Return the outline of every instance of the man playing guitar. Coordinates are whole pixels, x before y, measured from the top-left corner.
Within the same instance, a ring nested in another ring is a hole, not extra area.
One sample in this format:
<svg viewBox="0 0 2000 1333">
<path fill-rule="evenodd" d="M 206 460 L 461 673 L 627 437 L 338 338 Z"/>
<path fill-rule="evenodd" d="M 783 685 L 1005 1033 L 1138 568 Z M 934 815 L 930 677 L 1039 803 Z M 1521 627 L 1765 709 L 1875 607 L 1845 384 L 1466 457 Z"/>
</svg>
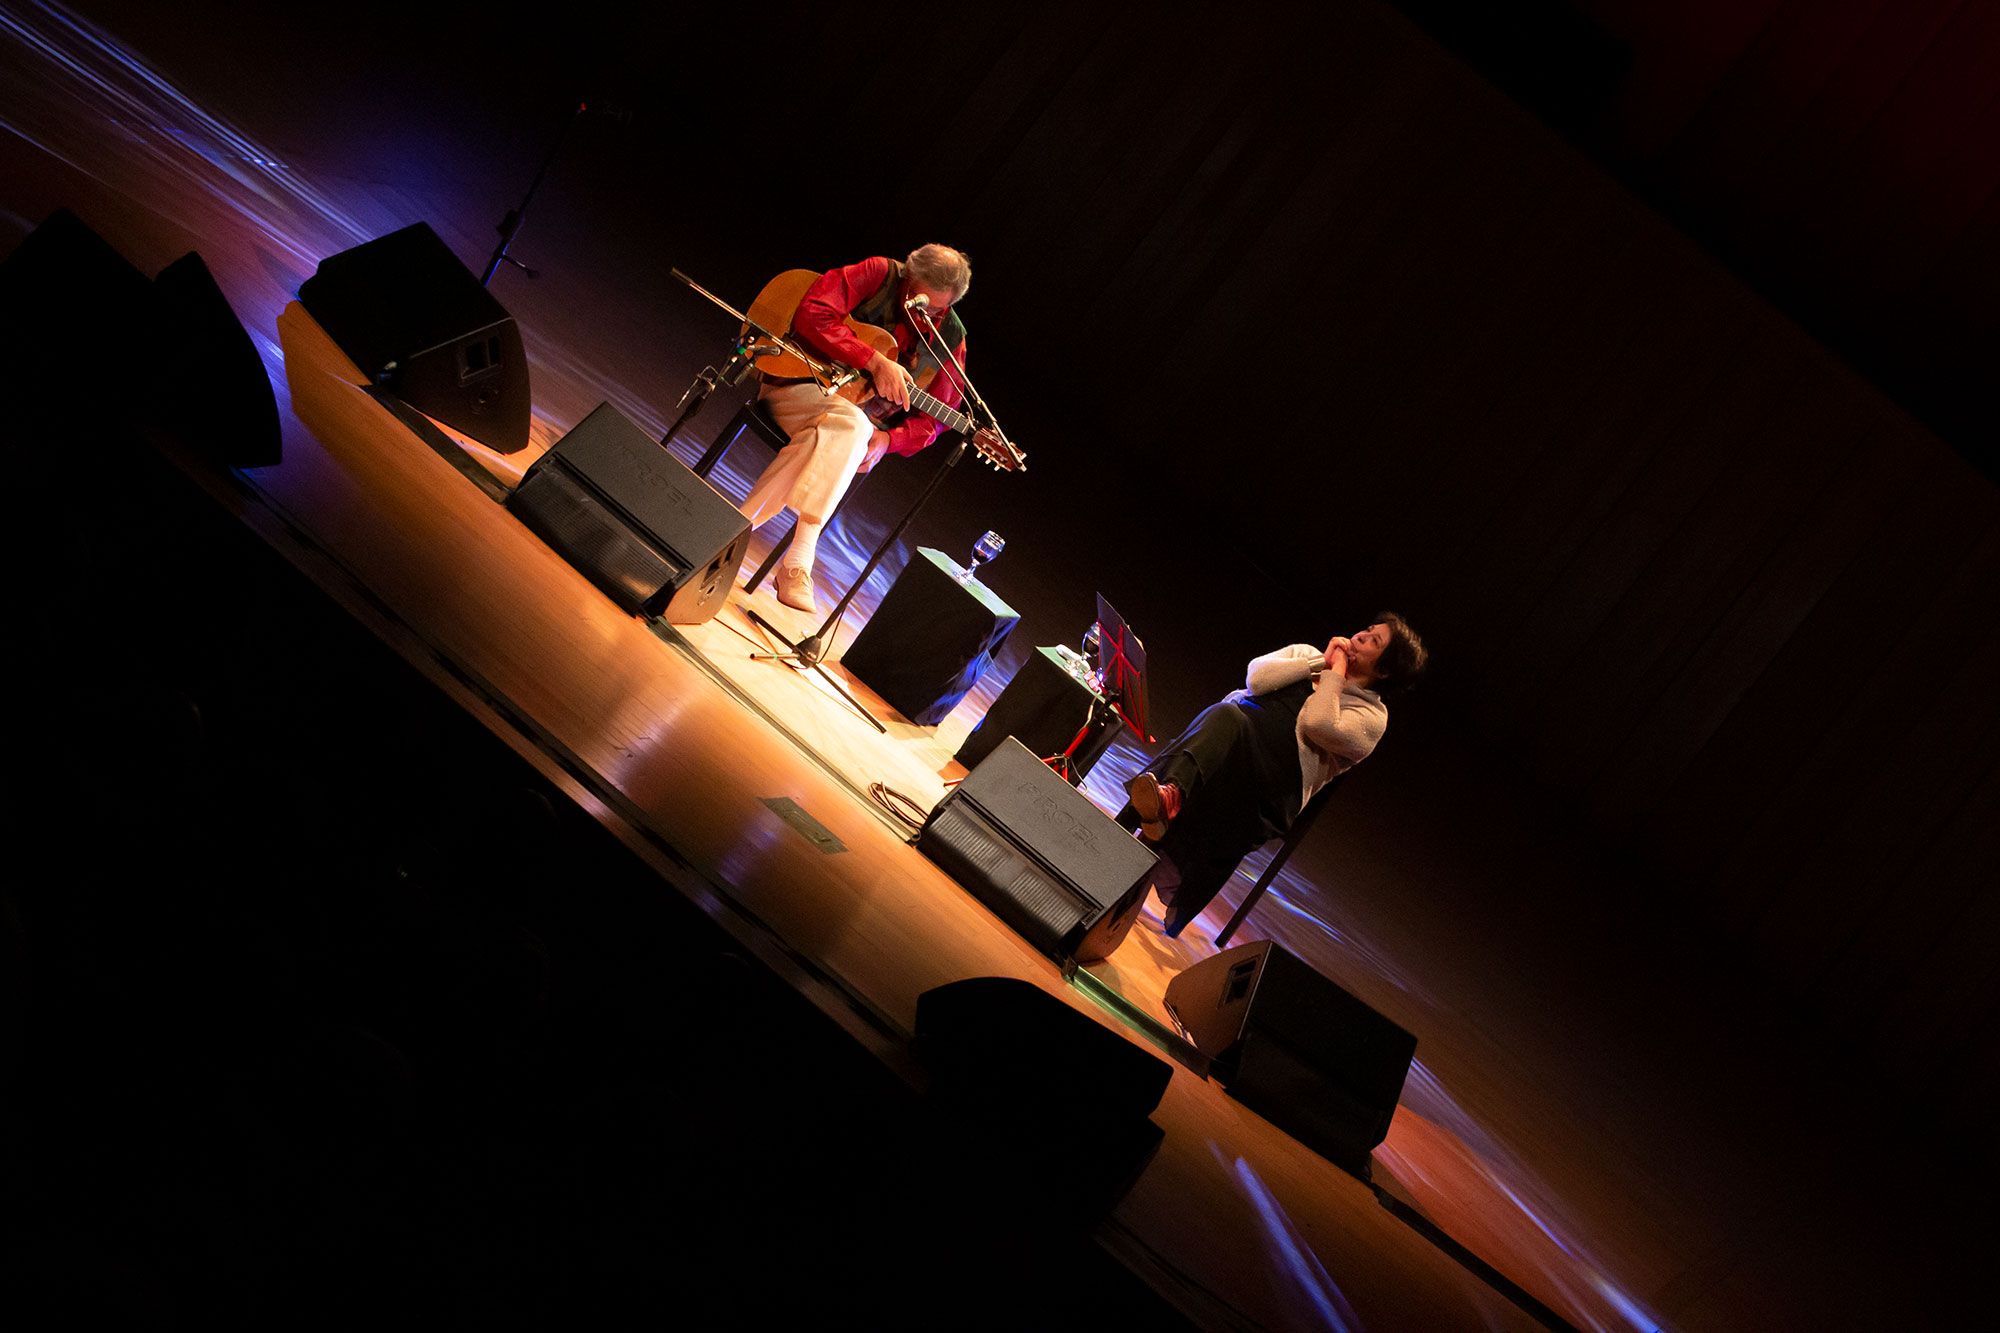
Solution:
<svg viewBox="0 0 2000 1333">
<path fill-rule="evenodd" d="M 952 306 L 965 295 L 970 279 L 969 261 L 959 250 L 927 243 L 901 261 L 877 257 L 827 272 L 811 283 L 792 317 L 792 331 L 812 352 L 868 373 L 876 396 L 875 416 L 809 378 L 765 377 L 761 399 L 790 439 L 753 485 L 741 510 L 755 528 L 789 507 L 799 515 L 793 539 L 775 574 L 774 589 L 783 604 L 814 613 L 812 570 L 819 533 L 856 474 L 869 472 L 887 452 L 911 456 L 933 442 L 941 427 L 934 417 L 910 409 L 911 393 L 921 378 L 930 377 L 929 394 L 946 408 L 959 409 L 962 393 L 950 372 L 938 373 L 937 363 L 909 324 L 907 302 L 920 297 L 955 356 L 964 360 L 964 328 Z M 848 318 L 894 332 L 895 357 L 869 347 L 848 325 Z"/>
</svg>

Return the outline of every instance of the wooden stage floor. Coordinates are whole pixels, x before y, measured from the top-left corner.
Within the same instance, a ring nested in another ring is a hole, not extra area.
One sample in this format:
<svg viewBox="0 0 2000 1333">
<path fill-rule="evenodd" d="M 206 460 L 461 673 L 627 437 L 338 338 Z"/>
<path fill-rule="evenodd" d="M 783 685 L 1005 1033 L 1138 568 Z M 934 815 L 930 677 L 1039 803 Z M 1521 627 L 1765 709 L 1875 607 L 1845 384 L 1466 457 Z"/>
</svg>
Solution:
<svg viewBox="0 0 2000 1333">
<path fill-rule="evenodd" d="M 361 389 L 355 369 L 296 304 L 278 319 L 291 397 L 284 464 L 239 478 L 207 476 L 211 488 L 432 678 L 626 838 L 654 850 L 667 880 L 747 940 L 857 1036 L 894 1061 L 922 991 L 967 976 L 1022 977 L 1143 1043 L 1144 1024 L 1121 1023 L 905 843 L 906 830 L 866 798 L 867 784 L 886 780 L 927 806 L 958 771 L 948 756 L 956 737 L 903 723 L 863 689 L 859 696 L 891 724 L 880 736 L 810 674 L 751 658 L 741 593 L 716 621 L 666 634 L 624 613 Z M 1317 1327 L 1330 1309 L 1352 1312 L 1366 1328 L 1533 1327 L 1535 1322 L 1389 1213 L 1368 1189 L 1243 1108 L 1206 1079 L 1179 1065 L 1156 1117 L 1166 1144 L 1102 1232 L 1102 1242 L 1203 1324 Z M 1198 939 L 1166 941 L 1152 912 L 1094 976 L 1156 1021 L 1167 981 L 1206 949 Z M 1388 1183 L 1451 1229 L 1463 1184 L 1434 1128 L 1402 1114 L 1384 1157 L 1434 1167 Z M 844 850 L 829 852 L 771 810 L 786 797 L 836 837 Z M 760 596 L 747 602 L 780 617 L 796 615 Z"/>
<path fill-rule="evenodd" d="M 849 796 L 898 835 L 911 831 L 871 793 L 877 785 L 890 787 L 917 809 L 929 810 L 967 770 L 953 756 L 981 714 L 972 695 L 934 727 L 912 723 L 841 664 L 842 652 L 867 621 L 860 605 L 849 608 L 834 633 L 823 675 L 768 656 L 786 648 L 764 626 L 773 626 L 795 641 L 818 628 L 838 595 L 822 586 L 820 611 L 809 615 L 776 601 L 768 581 L 751 591 L 742 587 L 785 526 L 775 522 L 754 535 L 736 588 L 713 619 L 681 626 L 653 620 L 652 631 L 698 666 L 741 707 L 845 788 Z M 1199 928 L 1176 940 L 1164 936 L 1161 903 L 1149 894 L 1139 928 L 1115 955 L 1084 968 L 1110 993 L 1128 1001 L 1154 1033 L 1172 1030 L 1164 1005 L 1165 987 L 1179 972 L 1213 952 Z M 517 454 L 499 454 L 433 420 L 431 428 L 498 483 L 511 489 L 552 444 L 543 431 Z M 294 306 L 283 316 L 295 342 L 325 360 L 337 377 L 359 374 L 334 348 L 311 336 L 310 317 Z M 1211 935 L 1234 902 L 1213 905 L 1202 921 Z M 836 691 L 844 690 L 885 729 L 878 732 Z"/>
</svg>

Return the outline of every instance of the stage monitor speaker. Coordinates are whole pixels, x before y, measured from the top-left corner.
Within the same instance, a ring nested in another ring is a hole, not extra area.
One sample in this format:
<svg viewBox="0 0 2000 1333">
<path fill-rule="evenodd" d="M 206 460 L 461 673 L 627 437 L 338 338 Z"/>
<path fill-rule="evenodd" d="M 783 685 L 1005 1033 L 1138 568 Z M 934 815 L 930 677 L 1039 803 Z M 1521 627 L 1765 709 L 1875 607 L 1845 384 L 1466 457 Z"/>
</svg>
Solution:
<svg viewBox="0 0 2000 1333">
<path fill-rule="evenodd" d="M 727 597 L 748 547 L 750 529 L 746 519 L 729 501 L 609 403 L 600 405 L 530 468 L 507 505 L 522 521 L 628 611 L 686 625 L 712 618 Z"/>
<path fill-rule="evenodd" d="M 1059 1089 L 1065 1114 L 1093 1121 L 1143 1120 L 1156 1109 L 1170 1081 L 1172 1066 L 1037 986 L 1015 978 L 979 976 L 938 987 L 919 995 L 913 1049 L 932 1076 L 934 1090 L 987 1103 L 1025 1097 L 1045 1102 L 1050 1086 Z"/>
<path fill-rule="evenodd" d="M 157 274 L 155 285 L 179 346 L 180 371 L 164 389 L 163 422 L 191 446 L 231 467 L 265 467 L 281 462 L 281 430 L 273 389 L 262 361 L 248 335 L 201 256 L 192 251 Z"/>
<path fill-rule="evenodd" d="M 299 290 L 301 305 L 372 382 L 437 420 L 504 454 L 517 451 L 529 443 L 530 375 L 516 322 L 426 223 L 418 223 L 326 258 Z"/>
<path fill-rule="evenodd" d="M 917 848 L 1040 950 L 1060 960 L 1092 961 L 1109 955 L 1122 940 L 1141 908 L 1157 857 L 1011 736 L 997 747 L 935 807 L 917 837 Z"/>
<path fill-rule="evenodd" d="M 159 297 L 151 282 L 107 241 L 67 209 L 58 209 L 27 235 L 0 265 L 0 396 L 10 426 L 55 427 L 67 439 L 76 436 L 80 417 L 99 428 L 120 420 L 127 409 L 136 409 L 162 369 L 170 343 Z M 39 460 L 58 464 L 61 455 Z"/>
<path fill-rule="evenodd" d="M 958 1148 L 943 1157 L 963 1164 L 968 1153 L 976 1155 L 975 1173 L 987 1173 L 977 1209 L 995 1229 L 995 1239 L 1085 1230 L 1100 1221 L 1130 1188 L 1163 1141 L 1163 1131 L 1149 1119 L 1170 1083 L 1172 1066 L 1054 995 L 1018 978 L 978 977 L 943 985 L 919 995 L 913 1051 L 928 1074 L 927 1102 L 957 1132 Z"/>
<path fill-rule="evenodd" d="M 195 450 L 232 467 L 277 463 L 281 446 L 278 412 L 268 375 L 250 339 L 199 254 L 190 252 L 150 281 L 106 241 L 69 211 L 58 209 L 0 264 L 0 374 L 10 423 L 40 433 L 52 426 L 68 441 L 95 430 L 147 424 L 168 428 Z"/>
<path fill-rule="evenodd" d="M 1273 942 L 1260 941 L 1228 949 L 1187 969 L 1169 984 L 1164 1001 L 1169 1012 L 1188 1040 L 1212 1061 L 1211 1073 L 1235 1098 L 1352 1173 L 1367 1178 L 1369 1154 L 1385 1137 L 1415 1050 L 1417 1038 Z"/>
</svg>

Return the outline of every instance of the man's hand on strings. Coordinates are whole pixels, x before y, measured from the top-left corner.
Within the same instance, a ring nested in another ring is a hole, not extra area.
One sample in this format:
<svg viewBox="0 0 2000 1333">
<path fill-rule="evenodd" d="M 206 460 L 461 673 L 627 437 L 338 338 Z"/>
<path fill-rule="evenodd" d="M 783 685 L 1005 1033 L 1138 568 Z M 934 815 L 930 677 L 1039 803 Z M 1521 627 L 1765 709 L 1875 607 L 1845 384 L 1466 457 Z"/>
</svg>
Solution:
<svg viewBox="0 0 2000 1333">
<path fill-rule="evenodd" d="M 863 459 L 857 469 L 857 475 L 869 473 L 882 459 L 888 450 L 890 438 L 887 432 L 876 430 L 872 435 Z"/>
<path fill-rule="evenodd" d="M 908 372 L 897 362 L 877 351 L 867 368 L 877 394 L 902 409 L 908 409 L 911 381 Z"/>
</svg>

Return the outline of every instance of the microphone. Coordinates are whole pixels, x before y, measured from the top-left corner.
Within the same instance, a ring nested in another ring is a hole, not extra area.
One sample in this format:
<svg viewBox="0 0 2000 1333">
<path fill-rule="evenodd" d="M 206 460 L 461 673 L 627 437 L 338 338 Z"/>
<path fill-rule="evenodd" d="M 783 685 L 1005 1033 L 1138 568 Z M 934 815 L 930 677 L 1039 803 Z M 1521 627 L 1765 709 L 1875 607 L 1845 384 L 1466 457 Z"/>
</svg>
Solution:
<svg viewBox="0 0 2000 1333">
<path fill-rule="evenodd" d="M 906 299 L 905 304 L 906 310 L 926 309 L 930 304 L 928 296 L 923 294 L 919 294 Z"/>
</svg>

